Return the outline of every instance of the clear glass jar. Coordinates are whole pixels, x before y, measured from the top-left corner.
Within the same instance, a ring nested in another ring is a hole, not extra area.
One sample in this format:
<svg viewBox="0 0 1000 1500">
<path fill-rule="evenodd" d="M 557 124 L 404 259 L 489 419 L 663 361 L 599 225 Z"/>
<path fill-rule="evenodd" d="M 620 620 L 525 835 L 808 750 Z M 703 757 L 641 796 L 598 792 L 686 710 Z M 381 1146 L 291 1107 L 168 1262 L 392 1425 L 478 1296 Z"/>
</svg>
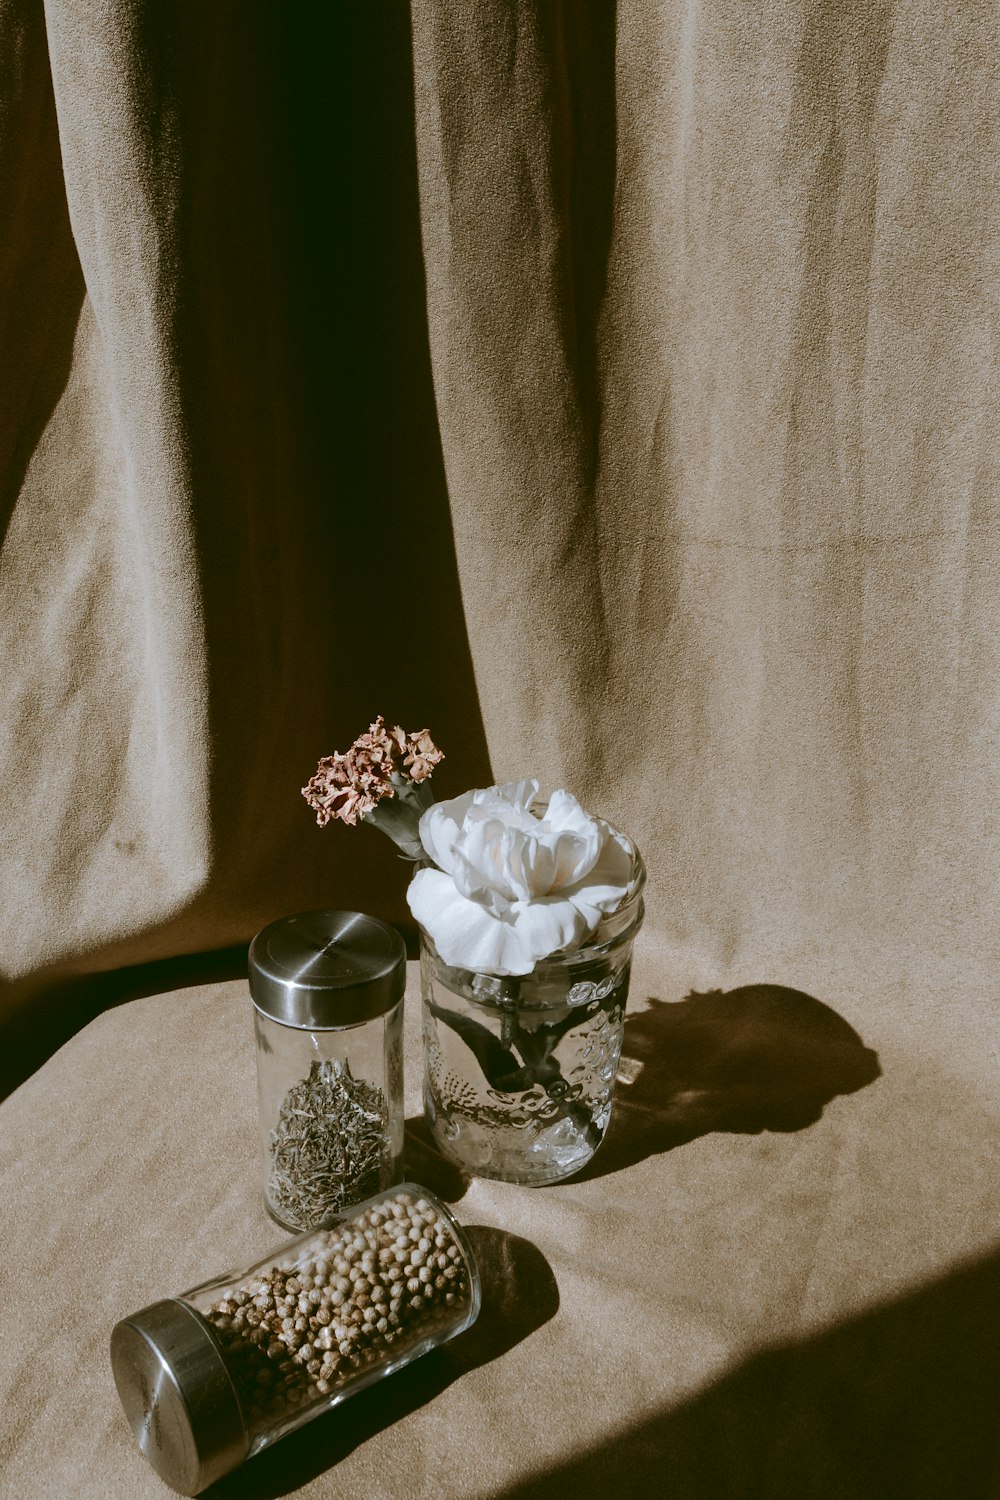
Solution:
<svg viewBox="0 0 1000 1500">
<path fill-rule="evenodd" d="M 424 1188 L 408 1182 L 351 1209 L 329 1227 L 292 1240 L 244 1270 L 228 1272 L 179 1295 L 153 1304 L 117 1324 L 111 1336 L 111 1361 L 120 1398 L 141 1450 L 163 1479 L 182 1495 L 196 1494 L 291 1431 L 468 1328 L 478 1316 L 481 1294 L 478 1270 L 468 1242 L 451 1212 Z"/>
<path fill-rule="evenodd" d="M 299 1231 L 321 1227 L 348 1206 L 401 1179 L 403 1131 L 402 999 L 405 987 L 405 947 L 399 934 L 386 924 L 358 912 L 318 911 L 284 918 L 263 929 L 251 943 L 248 980 L 255 1009 L 259 1111 L 265 1205 L 271 1217 L 284 1228 Z"/>
<path fill-rule="evenodd" d="M 602 1142 L 611 1118 L 614 1086 L 620 1058 L 633 943 L 643 920 L 644 863 L 633 845 L 633 870 L 626 897 L 615 911 L 603 919 L 585 947 L 552 955 L 523 978 L 510 978 L 445 966 L 426 931 L 421 933 L 425 1117 L 441 1154 L 474 1175 L 536 1186 L 555 1182 L 583 1168 Z"/>
</svg>

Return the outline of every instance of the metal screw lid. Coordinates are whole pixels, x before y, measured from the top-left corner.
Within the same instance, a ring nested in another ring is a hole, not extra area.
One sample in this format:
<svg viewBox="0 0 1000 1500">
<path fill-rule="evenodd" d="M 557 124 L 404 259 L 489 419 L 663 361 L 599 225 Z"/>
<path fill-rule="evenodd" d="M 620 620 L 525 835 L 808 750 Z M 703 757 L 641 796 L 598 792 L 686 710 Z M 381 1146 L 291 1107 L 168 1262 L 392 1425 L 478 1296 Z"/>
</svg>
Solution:
<svg viewBox="0 0 1000 1500">
<path fill-rule="evenodd" d="M 215 1337 L 193 1308 L 174 1298 L 153 1304 L 117 1324 L 112 1333 L 110 1350 L 113 1373 L 120 1398 L 140 1450 L 163 1480 L 182 1495 L 193 1496 L 240 1465 L 248 1455 L 249 1441 L 239 1400 Z"/>
<path fill-rule="evenodd" d="M 399 933 L 378 919 L 356 912 L 316 911 L 283 918 L 264 928 L 254 939 L 249 950 L 249 982 L 253 1002 L 259 1012 L 280 1024 L 311 1030 L 328 1030 L 354 1025 L 386 1013 L 402 998 L 405 988 L 405 946 Z"/>
</svg>

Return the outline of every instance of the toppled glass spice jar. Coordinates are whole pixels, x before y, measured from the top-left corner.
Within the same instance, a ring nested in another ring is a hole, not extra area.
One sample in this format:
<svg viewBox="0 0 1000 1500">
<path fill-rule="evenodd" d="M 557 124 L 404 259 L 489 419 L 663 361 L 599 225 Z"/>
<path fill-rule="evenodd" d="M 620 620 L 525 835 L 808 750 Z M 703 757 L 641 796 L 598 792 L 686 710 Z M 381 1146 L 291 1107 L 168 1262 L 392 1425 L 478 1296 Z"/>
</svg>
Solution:
<svg viewBox="0 0 1000 1500">
<path fill-rule="evenodd" d="M 401 1171 L 403 1126 L 402 1002 L 405 985 L 405 946 L 397 931 L 376 919 L 355 912 L 317 911 L 284 918 L 265 927 L 251 943 L 248 980 L 255 1009 L 258 1083 L 265 1204 L 272 1217 L 285 1228 L 296 1232 L 320 1227 L 345 1208 L 398 1181 Z"/>
<path fill-rule="evenodd" d="M 334 1226 L 299 1237 L 244 1271 L 218 1277 L 176 1297 L 157 1302 L 117 1324 L 111 1338 L 111 1359 L 118 1392 L 139 1447 L 162 1478 L 181 1494 L 192 1496 L 305 1422 L 468 1328 L 479 1314 L 480 1282 L 472 1251 L 452 1214 L 426 1190 L 409 1182 L 352 1210 Z"/>
</svg>

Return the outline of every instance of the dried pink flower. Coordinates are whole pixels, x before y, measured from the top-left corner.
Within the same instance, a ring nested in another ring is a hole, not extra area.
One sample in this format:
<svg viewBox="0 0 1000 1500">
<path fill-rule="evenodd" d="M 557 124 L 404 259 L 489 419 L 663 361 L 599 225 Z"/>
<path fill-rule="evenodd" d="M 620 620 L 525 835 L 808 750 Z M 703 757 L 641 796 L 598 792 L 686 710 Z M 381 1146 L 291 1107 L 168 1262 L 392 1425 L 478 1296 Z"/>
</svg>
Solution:
<svg viewBox="0 0 1000 1500">
<path fill-rule="evenodd" d="M 432 774 L 434 767 L 444 758 L 443 753 L 436 747 L 427 730 L 423 729 L 405 737 L 404 748 L 404 765 L 408 768 L 411 779 L 417 782 L 423 781 Z"/>
<path fill-rule="evenodd" d="M 425 729 L 409 735 L 398 725 L 387 731 L 380 715 L 370 726 L 368 732 L 358 737 L 346 753 L 336 753 L 320 760 L 316 772 L 301 792 L 316 814 L 319 827 L 335 818 L 353 826 L 383 799 L 395 795 L 394 776 L 399 784 L 424 781 L 443 757 Z"/>
<path fill-rule="evenodd" d="M 347 755 L 337 754 L 321 759 L 316 772 L 301 792 L 317 815 L 317 823 L 322 827 L 333 818 L 338 818 L 351 825 L 377 804 L 379 797 L 373 793 L 373 777 L 354 765 L 350 751 Z"/>
</svg>

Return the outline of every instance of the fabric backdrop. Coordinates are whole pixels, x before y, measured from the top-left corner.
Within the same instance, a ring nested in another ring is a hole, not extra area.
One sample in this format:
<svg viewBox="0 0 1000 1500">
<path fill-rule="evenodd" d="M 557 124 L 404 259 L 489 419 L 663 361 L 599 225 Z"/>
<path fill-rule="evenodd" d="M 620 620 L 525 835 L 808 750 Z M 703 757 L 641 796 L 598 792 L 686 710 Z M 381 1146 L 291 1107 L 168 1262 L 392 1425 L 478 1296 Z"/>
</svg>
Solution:
<svg viewBox="0 0 1000 1500">
<path fill-rule="evenodd" d="M 376 713 L 431 729 L 448 754 L 441 794 L 525 773 L 565 786 L 635 835 L 651 869 L 647 942 L 709 966 L 744 955 L 773 971 L 826 945 L 896 973 L 991 964 L 996 956 L 998 667 L 996 445 L 997 35 L 991 2 L 623 4 L 415 4 L 386 4 L 297 14 L 296 7 L 2 0 L 2 546 L 3 950 L 9 1012 L 65 974 L 241 943 L 266 919 L 311 904 L 342 904 L 404 917 L 400 871 L 379 837 L 315 826 L 298 792 L 321 754 L 346 746 Z"/>
<path fill-rule="evenodd" d="M 1 1018 L 15 1080 L 67 1034 L 81 992 L 96 1009 L 133 987 L 172 989 L 151 964 L 235 953 L 265 921 L 296 909 L 339 904 L 405 922 L 404 879 L 389 843 L 365 829 L 317 828 L 299 794 L 320 755 L 345 748 L 376 714 L 430 731 L 448 755 L 434 779 L 440 795 L 532 773 L 624 827 L 645 852 L 650 895 L 639 954 L 640 1000 L 770 981 L 822 998 L 910 1082 L 889 1155 L 927 1189 L 890 1192 L 894 1220 L 841 1265 L 826 1310 L 907 1290 L 995 1247 L 997 1200 L 984 1153 L 998 1138 L 997 972 L 1000 523 L 997 476 L 1000 41 L 994 0 L 576 0 L 438 0 L 316 7 L 136 0 L 0 0 L 0 554 Z M 928 1228 L 936 1188 L 950 1196 L 945 1219 Z"/>
</svg>

